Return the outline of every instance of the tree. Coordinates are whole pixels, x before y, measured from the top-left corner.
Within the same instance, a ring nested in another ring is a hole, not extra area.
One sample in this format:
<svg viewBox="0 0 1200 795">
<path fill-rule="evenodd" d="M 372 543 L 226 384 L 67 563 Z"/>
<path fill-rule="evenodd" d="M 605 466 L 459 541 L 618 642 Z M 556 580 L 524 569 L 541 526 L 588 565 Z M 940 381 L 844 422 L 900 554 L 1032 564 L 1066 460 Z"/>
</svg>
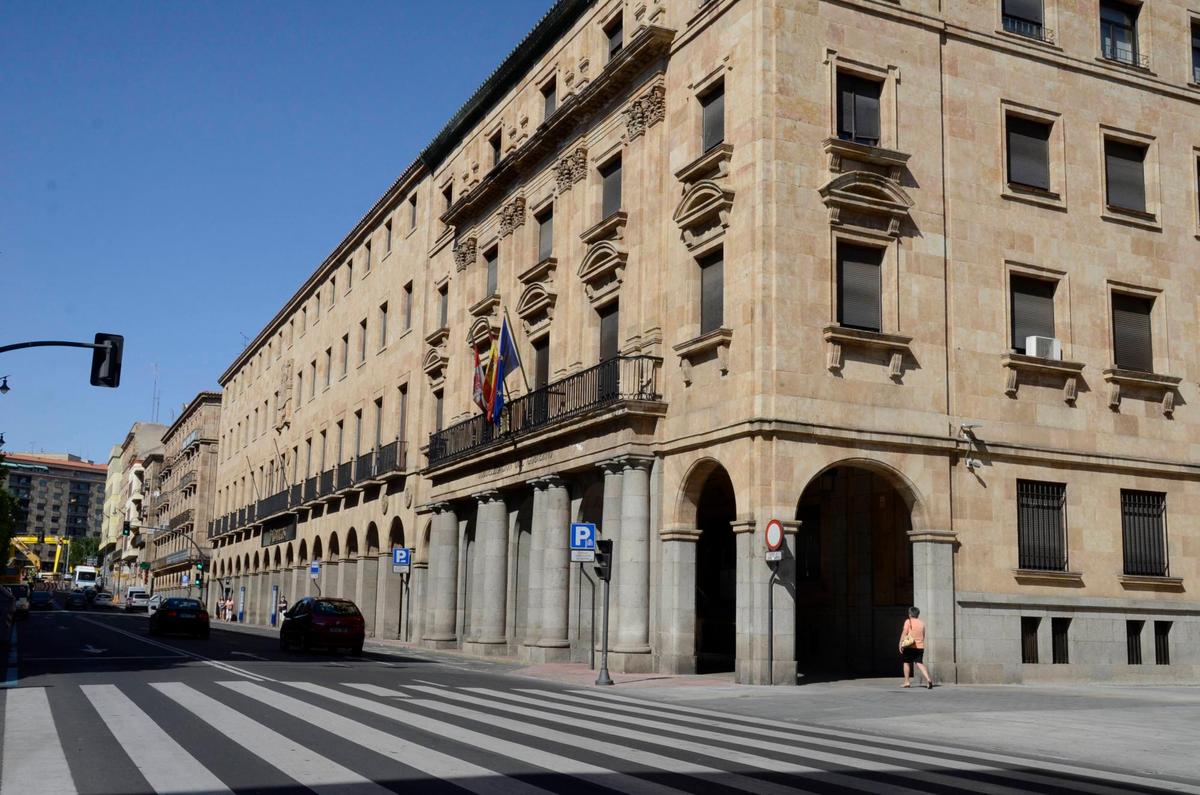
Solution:
<svg viewBox="0 0 1200 795">
<path fill-rule="evenodd" d="M 98 557 L 99 542 L 99 538 L 95 536 L 80 537 L 74 538 L 71 540 L 69 562 L 71 566 L 83 565 L 88 557 Z"/>
</svg>

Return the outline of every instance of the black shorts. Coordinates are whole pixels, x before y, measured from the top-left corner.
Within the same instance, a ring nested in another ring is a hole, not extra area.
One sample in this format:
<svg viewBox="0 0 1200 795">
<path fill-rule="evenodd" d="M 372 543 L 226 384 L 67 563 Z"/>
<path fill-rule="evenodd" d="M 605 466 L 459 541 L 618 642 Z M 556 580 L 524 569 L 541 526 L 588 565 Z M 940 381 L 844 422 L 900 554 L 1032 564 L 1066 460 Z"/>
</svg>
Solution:
<svg viewBox="0 0 1200 795">
<path fill-rule="evenodd" d="M 924 649 L 920 649 L 914 646 L 909 646 L 902 651 L 903 661 L 909 663 L 923 663 L 923 659 Z"/>
</svg>

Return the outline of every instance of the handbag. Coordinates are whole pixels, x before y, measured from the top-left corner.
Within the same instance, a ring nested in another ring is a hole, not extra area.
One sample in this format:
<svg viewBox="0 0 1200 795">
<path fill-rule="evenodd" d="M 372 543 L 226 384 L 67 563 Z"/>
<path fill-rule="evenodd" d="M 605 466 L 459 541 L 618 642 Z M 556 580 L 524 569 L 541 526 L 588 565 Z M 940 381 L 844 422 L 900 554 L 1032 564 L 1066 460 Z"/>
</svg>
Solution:
<svg viewBox="0 0 1200 795">
<path fill-rule="evenodd" d="M 916 641 L 911 631 L 909 623 L 905 622 L 905 631 L 901 639 L 900 645 L 902 650 L 909 648 L 915 645 Z"/>
</svg>

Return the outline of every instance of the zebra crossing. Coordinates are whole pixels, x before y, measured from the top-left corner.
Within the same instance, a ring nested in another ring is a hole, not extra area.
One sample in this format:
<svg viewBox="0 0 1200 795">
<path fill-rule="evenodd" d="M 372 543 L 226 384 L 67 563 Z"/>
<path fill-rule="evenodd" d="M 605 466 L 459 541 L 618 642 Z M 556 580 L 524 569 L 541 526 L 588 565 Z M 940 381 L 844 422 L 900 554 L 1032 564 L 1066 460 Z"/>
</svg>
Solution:
<svg viewBox="0 0 1200 795">
<path fill-rule="evenodd" d="M 1100 769 L 1065 762 L 876 736 L 861 732 L 744 716 L 690 705 L 665 704 L 610 691 L 462 686 L 412 681 L 407 683 L 282 681 L 243 677 L 235 679 L 110 683 L 18 688 L 0 694 L 4 741 L 0 750 L 0 795 L 27 795 L 31 792 L 192 794 L 273 790 L 347 795 L 408 791 L 470 792 L 479 795 L 614 792 L 648 795 L 719 792 L 782 795 L 793 793 L 1026 793 L 1200 793 L 1196 782 L 1155 780 L 1120 768 Z M 90 757 L 77 753 L 86 742 Z"/>
</svg>

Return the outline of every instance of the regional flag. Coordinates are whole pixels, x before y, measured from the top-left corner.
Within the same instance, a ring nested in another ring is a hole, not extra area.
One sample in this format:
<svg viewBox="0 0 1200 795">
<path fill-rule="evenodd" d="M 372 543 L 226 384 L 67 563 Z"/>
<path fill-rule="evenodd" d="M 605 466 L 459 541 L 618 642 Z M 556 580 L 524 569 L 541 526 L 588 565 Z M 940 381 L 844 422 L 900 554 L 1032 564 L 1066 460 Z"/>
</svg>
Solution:
<svg viewBox="0 0 1200 795">
<path fill-rule="evenodd" d="M 473 346 L 474 354 L 473 401 L 480 409 L 486 413 L 488 409 L 488 401 L 486 396 L 484 387 L 486 375 L 485 368 L 481 361 L 477 345 Z"/>
<path fill-rule="evenodd" d="M 520 368 L 521 363 L 506 315 L 503 321 L 499 337 L 493 348 L 494 373 L 492 378 L 493 390 L 491 398 L 491 421 L 495 424 L 499 424 L 505 398 L 505 379 L 508 374 Z"/>
</svg>

